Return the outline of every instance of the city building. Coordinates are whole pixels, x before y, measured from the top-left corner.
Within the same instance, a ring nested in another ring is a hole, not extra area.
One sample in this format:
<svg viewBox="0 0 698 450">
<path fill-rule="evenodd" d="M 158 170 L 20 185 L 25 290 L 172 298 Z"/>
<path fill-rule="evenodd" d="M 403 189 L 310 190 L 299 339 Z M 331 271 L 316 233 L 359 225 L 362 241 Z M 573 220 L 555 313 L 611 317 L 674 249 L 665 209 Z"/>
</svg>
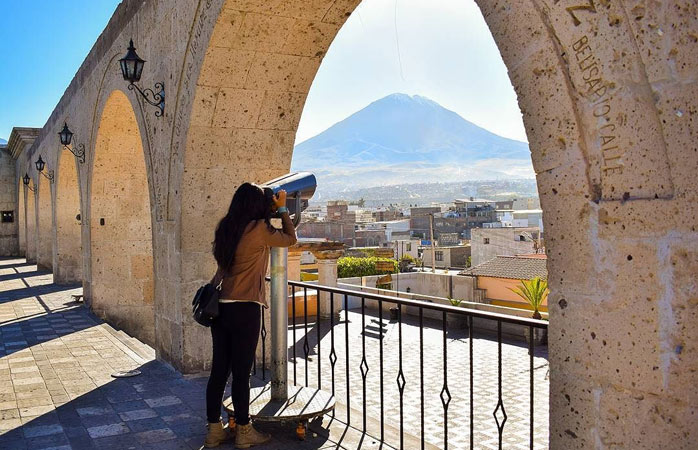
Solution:
<svg viewBox="0 0 698 450">
<path fill-rule="evenodd" d="M 458 216 L 464 225 L 464 229 L 461 232 L 462 236 L 468 239 L 471 239 L 471 230 L 477 228 L 483 228 L 486 223 L 496 222 L 497 218 L 495 202 L 490 200 L 470 197 L 469 199 L 457 199 L 455 202 L 455 210 Z"/>
<path fill-rule="evenodd" d="M 435 268 L 463 268 L 467 267 L 468 258 L 471 256 L 471 249 L 470 245 L 458 245 L 454 246 L 437 246 L 434 251 L 435 261 Z M 424 267 L 431 267 L 432 263 L 432 251 L 430 246 L 423 246 L 421 249 L 421 257 L 423 261 Z"/>
<path fill-rule="evenodd" d="M 518 210 L 526 210 L 539 209 L 541 208 L 540 201 L 539 197 L 534 197 L 518 198 L 513 200 L 513 205 L 511 209 Z M 505 207 L 501 209 L 506 209 Z"/>
<path fill-rule="evenodd" d="M 541 209 L 535 209 L 531 210 L 514 210 L 512 214 L 513 216 L 513 227 L 537 227 L 541 230 L 543 230 L 543 221 L 542 219 L 543 213 Z"/>
<path fill-rule="evenodd" d="M 476 287 L 484 291 L 486 302 L 495 305 L 526 309 L 530 308 L 527 302 L 510 289 L 518 288 L 522 280 L 530 280 L 538 277 L 547 281 L 547 258 L 543 253 L 534 255 L 500 256 L 466 270 L 461 273 L 463 275 L 476 277 L 477 281 Z M 547 301 L 541 306 L 541 311 L 547 311 Z"/>
<path fill-rule="evenodd" d="M 442 212 L 442 206 L 426 206 L 424 207 L 414 207 L 410 208 L 410 229 L 413 233 L 425 238 L 429 238 L 430 232 L 430 215 L 432 214 L 436 215 Z"/>
<path fill-rule="evenodd" d="M 344 217 L 348 209 L 348 202 L 340 200 L 336 200 L 332 201 L 327 201 L 327 221 L 333 221 L 335 222 L 344 221 Z"/>
<path fill-rule="evenodd" d="M 397 220 L 403 218 L 403 213 L 399 209 L 392 207 L 386 208 L 378 208 L 372 211 L 373 217 L 376 222 L 381 222 Z"/>
<path fill-rule="evenodd" d="M 498 256 L 507 256 L 523 254 L 543 253 L 543 245 L 542 234 L 539 228 L 535 227 L 517 228 L 519 227 L 502 227 L 500 228 L 485 228 L 472 230 L 470 243 L 472 248 L 472 265 L 477 266 Z"/>
<path fill-rule="evenodd" d="M 408 255 L 415 259 L 419 258 L 419 248 L 421 244 L 421 240 L 411 239 L 398 239 L 392 241 L 391 244 L 395 252 L 395 258 L 399 260 L 403 255 Z"/>
</svg>

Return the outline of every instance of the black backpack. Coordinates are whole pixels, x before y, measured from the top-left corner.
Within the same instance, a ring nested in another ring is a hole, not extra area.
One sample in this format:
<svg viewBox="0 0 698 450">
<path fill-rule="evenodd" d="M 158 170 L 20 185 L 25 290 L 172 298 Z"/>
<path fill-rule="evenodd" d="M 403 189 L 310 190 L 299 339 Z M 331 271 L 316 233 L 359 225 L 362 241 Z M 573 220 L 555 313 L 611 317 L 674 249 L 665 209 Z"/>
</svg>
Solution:
<svg viewBox="0 0 698 450">
<path fill-rule="evenodd" d="M 210 327 L 215 319 L 219 316 L 218 302 L 222 285 L 222 279 L 218 284 L 208 283 L 198 289 L 192 302 L 192 308 L 194 320 L 203 326 Z"/>
</svg>

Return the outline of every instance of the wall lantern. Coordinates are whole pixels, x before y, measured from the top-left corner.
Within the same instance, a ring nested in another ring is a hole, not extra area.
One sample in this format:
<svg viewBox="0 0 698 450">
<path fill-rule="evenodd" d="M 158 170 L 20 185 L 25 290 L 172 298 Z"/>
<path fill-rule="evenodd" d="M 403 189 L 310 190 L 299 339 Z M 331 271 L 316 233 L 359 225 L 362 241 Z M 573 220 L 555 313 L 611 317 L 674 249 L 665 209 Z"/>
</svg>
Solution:
<svg viewBox="0 0 698 450">
<path fill-rule="evenodd" d="M 128 89 L 133 91 L 134 87 L 148 103 L 160 109 L 154 113 L 158 118 L 164 114 L 165 102 L 165 97 L 164 82 L 159 82 L 155 84 L 156 93 L 151 89 L 142 90 L 136 83 L 140 81 L 145 61 L 136 54 L 132 38 L 131 40 L 126 55 L 119 60 L 121 70 L 124 80 L 129 81 Z"/>
<path fill-rule="evenodd" d="M 45 163 L 42 158 L 40 155 L 39 158 L 35 163 L 37 171 L 42 175 L 48 179 L 52 184 L 54 180 L 54 171 L 52 170 L 48 170 L 48 175 L 47 175 L 42 171 L 45 167 Z"/>
<path fill-rule="evenodd" d="M 28 174 L 26 172 L 25 175 L 23 178 L 23 183 L 30 191 L 35 192 L 35 189 L 30 186 L 29 187 L 30 179 L 30 178 Z"/>
<path fill-rule="evenodd" d="M 85 149 L 84 144 L 76 145 L 74 149 L 69 147 L 68 147 L 71 143 L 72 138 L 74 134 L 69 129 L 66 122 L 64 123 L 64 127 L 59 133 L 60 142 L 63 146 L 77 157 L 80 163 L 85 163 Z"/>
</svg>

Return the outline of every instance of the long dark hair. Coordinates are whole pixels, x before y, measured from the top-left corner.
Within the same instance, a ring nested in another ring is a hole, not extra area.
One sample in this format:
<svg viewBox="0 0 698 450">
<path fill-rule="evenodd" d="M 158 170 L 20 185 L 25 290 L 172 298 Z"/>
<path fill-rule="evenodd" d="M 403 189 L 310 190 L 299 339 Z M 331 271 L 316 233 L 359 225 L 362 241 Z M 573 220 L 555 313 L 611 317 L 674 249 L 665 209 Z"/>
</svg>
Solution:
<svg viewBox="0 0 698 450">
<path fill-rule="evenodd" d="M 267 226 L 270 226 L 272 199 L 272 192 L 269 188 L 264 189 L 254 184 L 245 182 L 235 191 L 227 213 L 220 221 L 216 229 L 213 245 L 213 254 L 218 264 L 223 270 L 228 271 L 234 262 L 234 256 L 240 240 L 246 227 L 251 221 L 261 219 L 265 220 Z"/>
</svg>

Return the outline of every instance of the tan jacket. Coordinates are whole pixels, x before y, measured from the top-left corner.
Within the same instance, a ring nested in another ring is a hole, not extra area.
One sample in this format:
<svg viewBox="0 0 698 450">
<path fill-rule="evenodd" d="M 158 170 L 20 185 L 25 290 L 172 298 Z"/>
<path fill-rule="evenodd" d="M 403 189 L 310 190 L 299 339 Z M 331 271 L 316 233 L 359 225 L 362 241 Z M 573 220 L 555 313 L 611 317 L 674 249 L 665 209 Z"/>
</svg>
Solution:
<svg viewBox="0 0 698 450">
<path fill-rule="evenodd" d="M 282 230 L 268 228 L 264 220 L 250 222 L 246 228 L 237 247 L 233 267 L 223 280 L 220 299 L 241 300 L 258 302 L 267 307 L 265 284 L 265 278 L 269 261 L 270 247 L 288 247 L 294 245 L 297 240 L 294 227 L 287 213 L 283 213 L 282 218 Z M 213 281 L 216 285 L 224 275 L 223 271 L 219 266 Z"/>
</svg>

